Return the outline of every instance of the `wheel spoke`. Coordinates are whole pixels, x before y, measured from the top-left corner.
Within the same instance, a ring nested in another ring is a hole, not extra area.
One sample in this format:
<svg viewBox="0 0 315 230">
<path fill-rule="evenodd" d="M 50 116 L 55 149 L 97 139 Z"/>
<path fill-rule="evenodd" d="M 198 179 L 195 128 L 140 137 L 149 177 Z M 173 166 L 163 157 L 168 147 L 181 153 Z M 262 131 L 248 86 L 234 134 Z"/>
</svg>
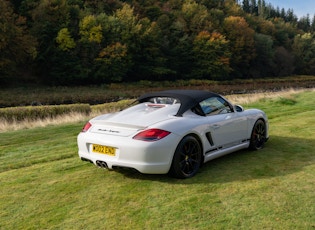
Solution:
<svg viewBox="0 0 315 230">
<path fill-rule="evenodd" d="M 198 155 L 198 149 L 195 143 L 193 142 L 188 142 L 183 146 L 183 150 L 180 154 L 181 158 L 181 161 L 179 162 L 181 170 L 186 174 L 189 174 L 193 172 L 195 168 L 195 167 L 198 163 L 198 159 L 197 161 Z"/>
<path fill-rule="evenodd" d="M 191 158 L 190 160 L 191 164 L 194 164 L 199 162 L 195 159 Z"/>
<path fill-rule="evenodd" d="M 180 152 L 180 156 L 183 158 L 185 158 L 186 154 L 184 152 Z"/>
</svg>

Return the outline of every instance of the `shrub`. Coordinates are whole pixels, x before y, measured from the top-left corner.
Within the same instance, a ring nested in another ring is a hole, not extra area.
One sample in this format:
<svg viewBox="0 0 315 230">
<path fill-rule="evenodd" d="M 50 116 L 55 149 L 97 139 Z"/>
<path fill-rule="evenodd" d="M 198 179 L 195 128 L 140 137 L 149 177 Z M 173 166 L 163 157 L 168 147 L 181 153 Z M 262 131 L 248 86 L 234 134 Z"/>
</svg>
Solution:
<svg viewBox="0 0 315 230">
<path fill-rule="evenodd" d="M 104 113 L 115 112 L 121 110 L 125 108 L 136 100 L 130 100 L 121 100 L 117 102 L 105 103 L 106 104 L 93 105 L 91 111 L 92 109 L 92 112 L 97 114 L 100 113 Z"/>
<path fill-rule="evenodd" d="M 74 104 L 72 105 L 62 105 L 40 106 L 27 106 L 21 107 L 1 108 L 0 111 L 0 119 L 2 119 L 8 122 L 28 120 L 32 120 L 49 118 L 53 118 L 58 116 L 61 115 L 72 113 L 79 113 L 88 115 L 91 111 L 89 104 Z"/>
</svg>

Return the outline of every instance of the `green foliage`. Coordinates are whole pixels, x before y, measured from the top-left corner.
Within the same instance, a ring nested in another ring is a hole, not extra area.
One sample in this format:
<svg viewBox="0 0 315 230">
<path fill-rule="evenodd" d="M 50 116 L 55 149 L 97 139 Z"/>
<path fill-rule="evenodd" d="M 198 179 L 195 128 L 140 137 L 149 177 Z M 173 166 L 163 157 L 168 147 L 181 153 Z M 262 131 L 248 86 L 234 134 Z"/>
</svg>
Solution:
<svg viewBox="0 0 315 230">
<path fill-rule="evenodd" d="M 209 14 L 207 8 L 203 5 L 191 0 L 185 0 L 182 6 L 181 13 L 185 21 L 186 32 L 190 33 L 197 34 L 203 30 L 210 30 L 211 28 L 211 23 L 209 19 Z"/>
<path fill-rule="evenodd" d="M 275 54 L 274 59 L 275 66 L 273 70 L 274 71 L 276 76 L 286 76 L 290 75 L 294 72 L 295 64 L 294 55 L 284 47 L 282 45 L 275 50 Z"/>
<path fill-rule="evenodd" d="M 196 65 L 194 73 L 195 78 L 213 79 L 218 80 L 226 79 L 231 71 L 230 66 L 230 60 L 231 54 L 228 48 L 228 42 L 222 34 L 216 33 L 209 34 L 209 33 L 205 31 L 199 33 L 196 37 L 194 41 L 194 46 L 193 51 L 197 61 L 196 61 L 195 65 Z"/>
<path fill-rule="evenodd" d="M 128 105 L 132 104 L 135 100 L 129 99 L 127 100 L 121 100 L 117 102 L 113 102 L 97 105 L 95 105 L 91 106 L 91 111 L 97 114 L 104 113 L 116 112 L 125 108 L 129 106 Z"/>
<path fill-rule="evenodd" d="M 314 74 L 314 61 L 312 55 L 300 53 L 301 47 L 308 49 L 312 52 L 312 48 L 305 45 L 304 33 L 314 38 L 315 16 L 312 21 L 309 15 L 297 19 L 292 9 L 284 9 L 276 8 L 264 0 L 224 1 L 187 0 L 145 1 L 99 1 L 33 0 L 13 1 L 12 6 L 8 0 L 0 2 L 1 15 L 0 46 L 0 81 L 4 82 L 10 80 L 13 84 L 17 80 L 55 85 L 69 85 L 100 84 L 112 82 L 123 82 L 143 80 L 168 80 L 198 78 L 203 79 L 225 79 L 288 76 L 292 74 Z M 203 34 L 219 34 L 225 39 L 217 39 L 214 45 L 199 37 Z M 206 44 L 203 51 L 201 43 Z"/>
<path fill-rule="evenodd" d="M 297 65 L 298 71 L 303 73 L 305 74 L 314 75 L 315 73 L 315 35 L 310 33 L 306 33 L 302 35 L 296 35 L 294 39 L 293 49 L 297 61 Z"/>
<path fill-rule="evenodd" d="M 31 16 L 33 21 L 31 21 L 31 29 L 33 36 L 35 36 L 38 42 L 38 54 L 34 64 L 36 68 L 36 72 L 40 73 L 38 77 L 39 81 L 49 85 L 56 84 L 64 83 L 67 81 L 61 81 L 61 82 L 57 79 L 59 72 L 58 73 L 59 64 L 64 61 L 65 56 L 60 55 L 60 50 L 56 41 L 58 33 L 61 29 L 66 28 L 67 24 L 70 23 L 70 13 L 68 5 L 66 0 L 56 0 L 52 1 L 48 0 L 42 0 L 37 3 L 38 4 L 31 12 Z M 72 72 L 72 69 L 68 67 L 68 73 L 64 73 L 64 75 L 69 75 L 69 68 Z"/>
<path fill-rule="evenodd" d="M 29 74 L 31 69 L 29 65 L 35 58 L 37 54 L 36 46 L 37 44 L 36 40 L 30 33 L 27 26 L 26 18 L 19 15 L 14 12 L 13 7 L 10 2 L 5 0 L 6 1 L 0 1 L 0 9 L 1 13 L 0 18 L 0 85 L 14 77 L 13 81 L 14 80 L 20 80 L 24 76 Z"/>
<path fill-rule="evenodd" d="M 58 116 L 67 114 L 72 113 L 76 113 L 89 114 L 91 110 L 89 105 L 87 104 L 74 104 L 72 105 L 65 105 L 43 106 L 31 106 L 23 107 L 1 108 L 0 111 L 0 119 L 8 122 L 17 121 L 17 122 L 25 120 L 33 120 L 49 118 L 53 118 Z"/>
<path fill-rule="evenodd" d="M 226 18 L 225 18 L 223 26 L 225 31 L 227 35 L 227 38 L 230 42 L 230 47 L 232 55 L 231 58 L 231 68 L 233 69 L 233 73 L 237 76 L 248 75 L 248 70 L 250 63 L 254 58 L 256 54 L 255 55 L 254 39 L 255 31 L 250 27 L 245 18 L 237 16 L 231 16 Z"/>
<path fill-rule="evenodd" d="M 129 57 L 127 54 L 128 50 L 126 45 L 122 45 L 121 43 L 117 42 L 106 47 L 101 50 L 98 57 L 94 60 L 99 64 L 96 64 L 96 71 L 94 77 L 97 81 L 104 82 L 117 82 L 121 81 L 126 74 L 130 65 Z"/>
<path fill-rule="evenodd" d="M 271 70 L 274 68 L 274 57 L 275 55 L 273 47 L 274 44 L 271 36 L 269 35 L 262 34 L 256 33 L 255 36 L 255 43 L 256 55 L 252 61 L 250 71 L 250 75 L 254 78 L 258 78 L 271 76 L 272 74 Z"/>
<path fill-rule="evenodd" d="M 75 48 L 76 45 L 74 39 L 72 38 L 71 37 L 69 30 L 66 28 L 64 28 L 59 31 L 57 36 L 56 41 L 58 44 L 60 49 L 64 51 L 67 51 L 71 49 Z"/>
<path fill-rule="evenodd" d="M 94 42 L 99 44 L 100 43 L 101 43 L 103 37 L 102 34 L 102 27 L 97 22 L 95 16 L 91 15 L 87 15 L 89 16 L 84 17 L 81 22 L 80 25 L 80 34 L 83 40 L 85 40 L 92 43 Z"/>
</svg>

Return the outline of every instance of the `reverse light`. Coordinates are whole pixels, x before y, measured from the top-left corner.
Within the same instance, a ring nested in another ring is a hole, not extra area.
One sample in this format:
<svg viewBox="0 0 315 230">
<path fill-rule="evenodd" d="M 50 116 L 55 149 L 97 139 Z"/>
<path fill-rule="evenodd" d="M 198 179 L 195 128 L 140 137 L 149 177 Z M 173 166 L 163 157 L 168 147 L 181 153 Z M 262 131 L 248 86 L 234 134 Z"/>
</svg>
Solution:
<svg viewBox="0 0 315 230">
<path fill-rule="evenodd" d="M 87 122 L 84 126 L 81 132 L 87 132 L 90 128 L 92 125 L 90 122 Z"/>
<path fill-rule="evenodd" d="M 161 139 L 169 135 L 171 133 L 169 132 L 164 130 L 158 129 L 149 129 L 141 132 L 134 136 L 133 139 L 145 141 L 156 141 Z"/>
</svg>

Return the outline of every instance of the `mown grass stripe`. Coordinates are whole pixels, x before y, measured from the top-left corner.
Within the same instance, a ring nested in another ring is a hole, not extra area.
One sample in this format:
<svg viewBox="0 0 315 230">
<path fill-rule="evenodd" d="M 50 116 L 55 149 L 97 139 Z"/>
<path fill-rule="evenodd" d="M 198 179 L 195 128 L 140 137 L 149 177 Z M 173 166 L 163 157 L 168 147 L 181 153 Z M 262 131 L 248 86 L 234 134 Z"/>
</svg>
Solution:
<svg viewBox="0 0 315 230">
<path fill-rule="evenodd" d="M 1 163 L 7 165 L 24 158 L 21 148 L 34 156 L 31 160 L 34 164 L 12 170 L 2 170 L 0 177 L 1 188 L 0 193 L 0 229 L 7 229 L 176 229 L 313 229 L 315 225 L 315 208 L 313 204 L 315 199 L 315 162 L 314 147 L 315 139 L 314 134 L 315 111 L 312 107 L 315 94 L 311 92 L 295 96 L 296 103 L 277 106 L 273 100 L 267 100 L 255 103 L 249 107 L 264 108 L 270 117 L 270 139 L 263 151 L 240 151 L 207 163 L 194 178 L 186 180 L 173 179 L 165 175 L 143 175 L 129 170 L 115 171 L 103 170 L 85 162 L 81 162 L 76 153 L 76 136 L 83 125 L 79 123 L 1 133 L 0 137 L 1 155 L 6 144 L 10 145 L 11 150 L 0 156 Z M 280 116 L 287 109 L 295 112 Z M 70 156 L 64 159 L 53 158 L 59 156 Z M 42 143 L 47 143 L 46 151 L 42 148 Z M 50 161 L 35 162 L 46 158 Z"/>
</svg>

